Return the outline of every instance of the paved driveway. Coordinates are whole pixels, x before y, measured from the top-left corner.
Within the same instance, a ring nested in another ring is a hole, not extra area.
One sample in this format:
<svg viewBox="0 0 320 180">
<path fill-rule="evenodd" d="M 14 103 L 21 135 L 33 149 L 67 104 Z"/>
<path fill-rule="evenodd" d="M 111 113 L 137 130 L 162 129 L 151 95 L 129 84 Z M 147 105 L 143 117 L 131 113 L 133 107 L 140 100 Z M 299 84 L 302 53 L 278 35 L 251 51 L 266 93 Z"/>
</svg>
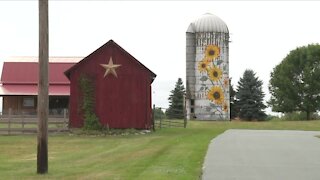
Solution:
<svg viewBox="0 0 320 180">
<path fill-rule="evenodd" d="M 203 167 L 203 180 L 320 180 L 320 138 L 315 137 L 315 135 L 320 135 L 320 131 L 287 131 L 283 130 L 279 131 L 273 130 L 228 130 L 212 140 L 209 146 Z"/>
</svg>

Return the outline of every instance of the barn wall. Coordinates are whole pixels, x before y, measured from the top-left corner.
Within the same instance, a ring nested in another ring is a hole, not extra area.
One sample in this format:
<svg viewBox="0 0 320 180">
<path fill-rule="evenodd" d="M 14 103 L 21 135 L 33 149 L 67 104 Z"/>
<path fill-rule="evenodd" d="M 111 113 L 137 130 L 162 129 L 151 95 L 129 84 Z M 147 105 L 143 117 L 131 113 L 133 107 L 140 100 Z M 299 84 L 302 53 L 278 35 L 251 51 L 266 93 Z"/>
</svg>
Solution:
<svg viewBox="0 0 320 180">
<path fill-rule="evenodd" d="M 69 113 L 70 111 L 69 118 L 69 122 L 71 127 L 78 128 L 83 126 L 82 114 L 80 110 L 81 104 L 80 100 L 79 102 L 80 93 L 79 89 L 78 78 L 76 73 L 72 74 L 71 73 L 70 80 L 70 102 Z"/>
<path fill-rule="evenodd" d="M 103 47 L 91 55 L 80 64 L 71 73 L 71 88 L 70 111 L 71 127 L 83 127 L 83 118 L 80 107 L 81 105 L 81 93 L 78 87 L 78 83 L 79 77 L 83 74 L 93 78 L 95 82 L 95 112 L 102 124 L 107 125 L 111 128 L 137 128 L 142 129 L 149 128 L 151 124 L 151 81 L 150 72 L 122 51 L 118 48 L 113 46 Z M 99 64 L 107 64 L 109 61 L 111 55 L 114 64 L 121 64 L 121 66 L 116 69 L 118 76 L 117 78 L 110 74 L 104 77 L 105 69 Z"/>
<path fill-rule="evenodd" d="M 147 109 L 148 103 L 147 94 L 148 96 L 147 87 L 147 82 L 146 78 L 140 77 L 139 75 L 125 76 L 123 75 L 117 79 L 113 79 L 108 81 L 108 83 L 102 82 L 103 80 L 96 84 L 96 98 L 97 96 L 96 102 L 97 114 L 103 124 L 107 124 L 111 127 L 116 128 L 145 128 L 147 119 Z"/>
</svg>

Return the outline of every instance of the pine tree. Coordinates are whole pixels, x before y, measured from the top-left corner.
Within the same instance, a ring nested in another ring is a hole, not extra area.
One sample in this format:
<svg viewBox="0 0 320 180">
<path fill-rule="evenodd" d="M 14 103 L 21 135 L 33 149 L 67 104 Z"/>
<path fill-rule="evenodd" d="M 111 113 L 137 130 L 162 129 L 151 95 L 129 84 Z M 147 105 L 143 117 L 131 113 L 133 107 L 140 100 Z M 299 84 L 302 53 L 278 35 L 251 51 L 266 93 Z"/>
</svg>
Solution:
<svg viewBox="0 0 320 180">
<path fill-rule="evenodd" d="M 229 88 L 230 96 L 230 119 L 233 119 L 237 117 L 238 111 L 236 105 L 237 101 L 235 97 L 236 95 L 236 93 L 234 89 L 232 84 L 231 83 L 231 77 L 229 80 L 230 87 L 229 85 L 230 90 Z"/>
<path fill-rule="evenodd" d="M 237 100 L 236 104 L 237 108 L 239 108 L 238 116 L 242 119 L 249 120 L 263 120 L 266 116 L 265 112 L 262 110 L 266 108 L 266 107 L 263 102 L 264 94 L 262 90 L 262 86 L 263 82 L 256 77 L 255 76 L 256 74 L 251 70 L 246 70 L 243 75 L 243 77 L 239 79 L 236 95 Z"/>
<path fill-rule="evenodd" d="M 167 117 L 171 119 L 173 118 L 177 118 L 180 119 L 184 118 L 184 101 L 185 89 L 181 78 L 178 78 L 178 81 L 176 82 L 174 90 L 172 90 L 170 95 L 168 99 L 169 101 L 169 107 L 166 112 Z"/>
</svg>

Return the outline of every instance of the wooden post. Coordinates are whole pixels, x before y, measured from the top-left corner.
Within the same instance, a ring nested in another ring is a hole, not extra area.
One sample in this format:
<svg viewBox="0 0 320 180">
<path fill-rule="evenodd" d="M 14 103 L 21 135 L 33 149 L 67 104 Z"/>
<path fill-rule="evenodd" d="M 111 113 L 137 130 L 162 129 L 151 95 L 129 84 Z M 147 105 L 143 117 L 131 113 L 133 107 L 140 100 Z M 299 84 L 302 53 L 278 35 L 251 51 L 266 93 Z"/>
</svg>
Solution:
<svg viewBox="0 0 320 180">
<path fill-rule="evenodd" d="M 183 107 L 184 113 L 184 128 L 186 128 L 187 124 L 187 116 L 186 103 L 186 99 L 184 95 L 184 109 Z"/>
<path fill-rule="evenodd" d="M 21 119 L 22 123 L 21 121 L 22 125 L 22 134 L 24 134 L 24 123 L 25 125 L 24 120 L 24 114 L 22 112 Z"/>
<path fill-rule="evenodd" d="M 152 115 L 152 121 L 153 131 L 155 131 L 155 104 L 153 104 Z"/>
<path fill-rule="evenodd" d="M 49 55 L 48 48 L 48 0 L 39 0 L 39 70 L 38 93 L 38 135 L 37 158 L 37 174 L 44 174 L 48 172 L 48 136 L 47 138 L 48 130 L 48 89 L 48 53 Z"/>
<path fill-rule="evenodd" d="M 12 115 L 11 117 L 12 113 L 12 109 L 10 108 L 9 107 L 8 121 L 8 133 L 10 136 L 11 132 L 11 119 Z"/>
<path fill-rule="evenodd" d="M 63 113 L 64 123 L 63 128 L 68 128 L 67 115 L 67 110 L 68 109 L 64 108 Z"/>
<path fill-rule="evenodd" d="M 67 115 L 67 111 L 64 107 L 63 112 L 63 118 L 66 119 Z"/>
<path fill-rule="evenodd" d="M 162 127 L 162 119 L 164 118 L 159 118 L 160 122 L 159 121 L 160 130 Z"/>
</svg>

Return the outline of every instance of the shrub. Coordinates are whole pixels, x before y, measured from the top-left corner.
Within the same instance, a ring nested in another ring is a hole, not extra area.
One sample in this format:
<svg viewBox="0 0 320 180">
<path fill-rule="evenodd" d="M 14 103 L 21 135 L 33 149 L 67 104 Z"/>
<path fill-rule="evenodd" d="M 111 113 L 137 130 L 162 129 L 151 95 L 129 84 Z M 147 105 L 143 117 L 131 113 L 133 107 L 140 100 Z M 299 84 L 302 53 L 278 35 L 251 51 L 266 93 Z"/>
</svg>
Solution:
<svg viewBox="0 0 320 180">
<path fill-rule="evenodd" d="M 303 120 L 307 120 L 307 113 L 305 112 L 299 112 L 295 111 L 297 112 L 285 113 L 285 114 L 281 119 L 289 121 L 290 120 L 296 121 Z M 316 113 L 312 113 L 310 117 L 310 121 L 311 120 L 319 119 L 319 115 Z"/>
<path fill-rule="evenodd" d="M 279 116 L 271 115 L 266 115 L 268 116 L 264 119 L 267 121 L 278 121 L 282 120 Z"/>
</svg>

